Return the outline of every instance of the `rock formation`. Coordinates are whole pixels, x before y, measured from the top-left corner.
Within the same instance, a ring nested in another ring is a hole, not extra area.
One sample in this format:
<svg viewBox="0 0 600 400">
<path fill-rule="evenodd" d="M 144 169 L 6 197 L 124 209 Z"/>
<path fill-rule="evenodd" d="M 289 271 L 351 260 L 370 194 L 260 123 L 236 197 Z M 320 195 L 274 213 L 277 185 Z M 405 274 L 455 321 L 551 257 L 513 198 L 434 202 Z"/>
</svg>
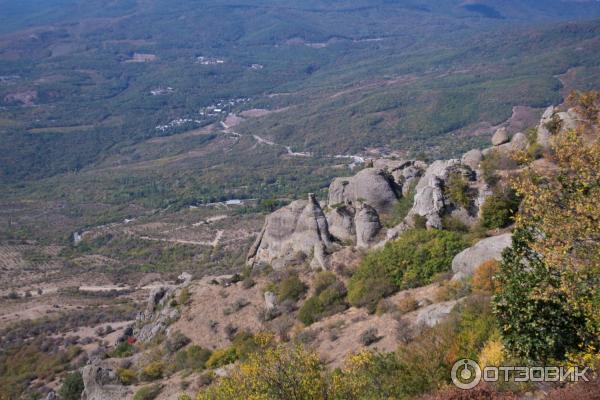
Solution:
<svg viewBox="0 0 600 400">
<path fill-rule="evenodd" d="M 84 366 L 82 373 L 84 388 L 81 399 L 84 400 L 119 400 L 127 398 L 131 395 L 128 388 L 122 384 L 113 369 L 95 364 Z"/>
<path fill-rule="evenodd" d="M 323 211 L 313 194 L 309 194 L 308 201 L 302 200 L 294 201 L 289 205 L 278 210 L 268 216 L 262 230 L 250 250 L 248 256 L 249 264 L 260 262 L 270 263 L 275 268 L 281 268 L 288 264 L 298 263 L 307 260 L 314 267 L 326 268 L 325 254 L 332 248 L 332 243 L 327 220 Z"/>
<path fill-rule="evenodd" d="M 441 217 L 447 204 L 444 193 L 444 187 L 446 182 L 453 172 L 461 173 L 461 162 L 455 159 L 442 161 L 438 160 L 431 164 L 427 169 L 424 176 L 418 182 L 416 189 L 413 206 L 408 216 L 409 221 L 417 215 L 421 216 L 426 218 L 426 227 L 431 228 L 442 229 L 442 223 Z"/>
<path fill-rule="evenodd" d="M 360 207 L 355 217 L 354 223 L 356 231 L 356 244 L 358 248 L 368 248 L 375 238 L 381 228 L 379 217 L 375 209 L 367 204 L 360 205 Z"/>
<path fill-rule="evenodd" d="M 485 261 L 493 259 L 500 260 L 501 256 L 503 250 L 511 245 L 511 239 L 512 235 L 509 233 L 504 234 L 484 239 L 478 242 L 473 246 L 464 250 L 460 253 L 456 255 L 452 262 L 452 270 L 454 273 L 453 280 L 458 280 L 466 278 L 472 275 L 477 268 Z"/>
<path fill-rule="evenodd" d="M 504 126 L 496 131 L 492 137 L 491 142 L 492 140 L 492 145 L 497 146 L 501 145 L 505 143 L 509 142 L 509 137 L 507 129 Z"/>
<path fill-rule="evenodd" d="M 328 205 L 331 207 L 343 205 L 355 206 L 359 203 L 365 203 L 371 206 L 379 213 L 388 212 L 397 201 L 397 197 L 392 176 L 387 173 L 382 168 L 367 168 L 362 170 L 353 177 L 336 178 L 330 185 L 329 190 Z"/>
</svg>

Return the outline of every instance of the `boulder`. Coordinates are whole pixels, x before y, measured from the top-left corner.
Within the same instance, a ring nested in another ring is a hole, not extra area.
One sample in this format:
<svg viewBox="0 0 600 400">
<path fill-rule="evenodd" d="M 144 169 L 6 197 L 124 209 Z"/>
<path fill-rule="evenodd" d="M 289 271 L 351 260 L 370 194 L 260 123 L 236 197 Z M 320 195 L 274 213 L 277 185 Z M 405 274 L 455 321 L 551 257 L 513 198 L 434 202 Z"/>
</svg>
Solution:
<svg viewBox="0 0 600 400">
<path fill-rule="evenodd" d="M 264 293 L 265 307 L 268 311 L 275 308 L 277 303 L 277 299 L 276 294 L 270 291 L 267 291 Z"/>
<path fill-rule="evenodd" d="M 474 149 L 467 152 L 463 155 L 461 159 L 461 163 L 468 166 L 469 167 L 473 170 L 479 169 L 479 165 L 483 159 L 483 155 L 481 151 L 482 150 Z"/>
<path fill-rule="evenodd" d="M 548 148 L 550 144 L 551 133 L 545 125 L 550 122 L 555 112 L 555 107 L 550 105 L 544 112 L 541 119 L 537 129 L 537 141 L 540 146 L 544 148 Z"/>
<path fill-rule="evenodd" d="M 488 238 L 481 240 L 471 247 L 464 250 L 455 256 L 452 262 L 452 269 L 454 273 L 453 280 L 460 280 L 471 276 L 482 263 L 491 259 L 500 260 L 501 256 L 503 250 L 511 245 L 511 239 L 512 235 L 509 233 L 504 234 Z"/>
<path fill-rule="evenodd" d="M 451 173 L 461 170 L 461 165 L 459 161 L 455 159 L 441 161 L 440 159 L 431 164 L 427 169 L 424 176 L 417 183 L 413 206 L 407 217 L 409 221 L 416 215 L 424 216 L 427 220 L 427 227 L 441 229 L 441 216 L 444 210 L 445 204 L 443 188 L 445 182 L 449 177 Z"/>
<path fill-rule="evenodd" d="M 379 218 L 379 216 L 374 208 L 364 203 L 357 212 L 355 217 L 354 224 L 356 228 L 356 244 L 358 248 L 368 248 L 375 238 L 381 228 L 381 224 Z"/>
<path fill-rule="evenodd" d="M 491 141 L 493 146 L 498 146 L 503 144 L 509 142 L 509 137 L 507 129 L 503 127 L 497 130 L 492 137 Z"/>
<path fill-rule="evenodd" d="M 336 207 L 327 212 L 326 216 L 327 218 L 330 233 L 336 238 L 342 241 L 354 241 L 356 232 L 354 224 L 355 212 L 355 208 L 348 206 L 339 206 L 341 207 Z"/>
<path fill-rule="evenodd" d="M 378 213 L 384 213 L 390 210 L 397 201 L 396 193 L 393 180 L 389 173 L 379 168 L 367 168 L 362 170 L 353 177 L 337 178 L 330 185 L 329 189 L 328 206 L 335 207 L 342 205 L 351 205 L 355 206 L 359 203 L 365 203 L 376 209 Z"/>
<path fill-rule="evenodd" d="M 259 262 L 269 263 L 276 269 L 282 268 L 295 260 L 309 259 L 311 265 L 315 267 L 326 268 L 325 254 L 332 246 L 331 237 L 326 216 L 312 193 L 307 200 L 294 201 L 289 205 L 278 210 L 268 216 L 261 232 L 252 246 L 248 255 L 248 263 L 252 265 Z"/>
<path fill-rule="evenodd" d="M 437 303 L 426 306 L 418 311 L 414 322 L 415 326 L 423 326 L 432 327 L 436 325 L 447 317 L 458 302 L 457 300 L 453 300 L 440 303 Z"/>
<path fill-rule="evenodd" d="M 524 133 L 520 132 L 517 132 L 512 138 L 510 142 L 511 149 L 514 151 L 521 151 L 526 150 L 529 144 L 528 138 L 527 137 Z"/>
<path fill-rule="evenodd" d="M 83 400 L 121 400 L 129 397 L 131 393 L 127 387 L 122 385 L 117 375 L 112 369 L 95 364 L 84 366 L 82 373 L 84 388 L 81 398 Z"/>
</svg>

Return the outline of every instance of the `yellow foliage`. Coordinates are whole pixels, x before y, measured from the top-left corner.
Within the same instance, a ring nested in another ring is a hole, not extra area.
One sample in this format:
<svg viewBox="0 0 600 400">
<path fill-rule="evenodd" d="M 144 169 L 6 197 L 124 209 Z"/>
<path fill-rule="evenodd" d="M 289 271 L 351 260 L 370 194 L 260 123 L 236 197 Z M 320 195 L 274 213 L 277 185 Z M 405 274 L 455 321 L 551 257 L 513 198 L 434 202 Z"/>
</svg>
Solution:
<svg viewBox="0 0 600 400">
<path fill-rule="evenodd" d="M 486 344 L 480 353 L 478 359 L 480 367 L 483 368 L 487 366 L 500 366 L 505 359 L 504 346 L 499 338 L 491 338 Z"/>
<path fill-rule="evenodd" d="M 501 264 L 497 261 L 493 259 L 485 261 L 475 270 L 471 283 L 473 291 L 477 293 L 485 293 L 490 294 L 495 293 L 496 289 L 496 283 L 494 279 L 494 275 L 498 272 L 500 265 Z"/>
</svg>

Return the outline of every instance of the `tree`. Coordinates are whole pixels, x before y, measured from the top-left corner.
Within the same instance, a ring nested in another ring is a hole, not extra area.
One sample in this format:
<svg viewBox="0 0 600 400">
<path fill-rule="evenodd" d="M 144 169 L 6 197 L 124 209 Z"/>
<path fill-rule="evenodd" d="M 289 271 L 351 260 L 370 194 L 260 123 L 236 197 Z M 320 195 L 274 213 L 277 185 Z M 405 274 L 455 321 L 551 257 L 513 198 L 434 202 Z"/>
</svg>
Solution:
<svg viewBox="0 0 600 400">
<path fill-rule="evenodd" d="M 498 321 L 502 338 L 507 350 L 516 356 L 534 360 L 545 360 L 549 358 L 563 358 L 565 352 L 577 346 L 581 339 L 578 333 L 585 324 L 585 320 L 576 309 L 570 306 L 566 295 L 561 289 L 561 277 L 543 261 L 541 255 L 530 248 L 535 236 L 532 229 L 521 228 L 513 234 L 512 246 L 503 252 L 501 268 L 495 278 L 500 290 L 493 298 L 493 309 Z"/>
<path fill-rule="evenodd" d="M 521 210 L 516 219 L 517 227 L 534 232 L 534 237 L 528 243 L 532 252 L 538 255 L 557 281 L 555 291 L 551 293 L 539 293 L 548 297 L 556 293 L 565 298 L 571 310 L 581 313 L 585 318 L 587 324 L 576 334 L 582 338 L 582 347 L 593 345 L 596 349 L 600 338 L 600 243 L 600 208 L 597 203 L 600 198 L 600 130 L 592 124 L 597 122 L 600 94 L 592 93 L 575 93 L 570 96 L 570 102 L 584 120 L 577 129 L 560 132 L 552 138 L 550 159 L 555 165 L 551 168 L 537 168 L 533 162 L 513 185 L 523 200 Z"/>
<path fill-rule="evenodd" d="M 60 398 L 63 400 L 79 400 L 84 389 L 84 385 L 83 380 L 81 373 L 77 372 L 74 372 L 67 375 L 59 391 Z"/>
</svg>

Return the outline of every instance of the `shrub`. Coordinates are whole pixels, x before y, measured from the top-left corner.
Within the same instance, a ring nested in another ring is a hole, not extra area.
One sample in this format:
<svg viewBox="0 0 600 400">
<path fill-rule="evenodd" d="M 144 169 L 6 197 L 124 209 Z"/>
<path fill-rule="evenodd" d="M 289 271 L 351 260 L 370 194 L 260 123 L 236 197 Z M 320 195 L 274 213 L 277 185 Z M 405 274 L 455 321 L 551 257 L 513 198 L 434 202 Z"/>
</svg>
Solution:
<svg viewBox="0 0 600 400">
<path fill-rule="evenodd" d="M 186 305 L 190 299 L 190 293 L 188 288 L 184 288 L 182 289 L 181 290 L 178 299 L 178 303 L 182 305 Z"/>
<path fill-rule="evenodd" d="M 472 278 L 471 285 L 474 292 L 484 293 L 491 294 L 496 291 L 496 283 L 494 277 L 497 273 L 499 269 L 500 263 L 493 259 L 492 260 L 488 260 L 482 263 L 475 271 Z"/>
<path fill-rule="evenodd" d="M 277 296 L 279 303 L 289 299 L 296 301 L 300 299 L 303 296 L 307 289 L 307 287 L 297 275 L 292 275 L 282 280 L 277 286 Z"/>
<path fill-rule="evenodd" d="M 117 344 L 117 345 L 110 354 L 111 357 L 116 358 L 123 358 L 128 357 L 134 354 L 135 349 L 133 345 L 126 341 L 124 341 Z"/>
<path fill-rule="evenodd" d="M 182 332 L 177 331 L 170 335 L 167 339 L 165 343 L 166 348 L 170 353 L 174 353 L 181 349 L 190 343 L 192 341 L 188 337 L 181 333 Z"/>
<path fill-rule="evenodd" d="M 150 363 L 143 368 L 141 372 L 141 379 L 147 381 L 152 381 L 163 378 L 164 366 L 161 361 L 155 361 Z"/>
<path fill-rule="evenodd" d="M 146 386 L 139 389 L 135 394 L 133 398 L 133 400 L 152 400 L 156 398 L 160 393 L 162 389 L 162 387 L 158 385 L 153 385 L 149 386 Z"/>
<path fill-rule="evenodd" d="M 347 306 L 345 302 L 346 289 L 342 282 L 338 281 L 334 273 L 324 272 L 317 275 L 315 279 L 315 294 L 305 302 L 298 312 L 298 319 L 306 325 L 309 325 L 328 315 L 344 310 Z"/>
<path fill-rule="evenodd" d="M 84 385 L 82 375 L 78 372 L 74 372 L 67 375 L 64 380 L 59 391 L 60 398 L 64 400 L 79 400 L 84 389 Z"/>
<path fill-rule="evenodd" d="M 199 371 L 205 368 L 207 362 L 211 355 L 211 352 L 208 350 L 196 345 L 192 345 L 185 349 L 181 350 L 176 354 L 175 358 L 175 362 L 177 369 L 190 369 L 194 370 Z"/>
<path fill-rule="evenodd" d="M 418 308 L 418 303 L 415 298 L 411 295 L 407 295 L 400 300 L 398 304 L 398 310 L 403 314 L 405 314 L 415 310 Z"/>
<path fill-rule="evenodd" d="M 378 330 L 375 328 L 370 328 L 361 333 L 360 338 L 361 345 L 368 346 L 382 339 L 378 334 Z"/>
<path fill-rule="evenodd" d="M 562 359 L 568 350 L 576 351 L 583 338 L 578 335 L 585 330 L 585 319 L 579 310 L 572 306 L 561 287 L 560 276 L 549 269 L 538 253 L 529 247 L 535 236 L 529 229 L 519 229 L 513 234 L 512 246 L 503 252 L 501 266 L 496 276 L 499 288 L 498 292 L 493 298 L 494 312 L 498 320 L 502 339 L 508 351 L 514 356 L 543 361 L 549 358 Z"/>
<path fill-rule="evenodd" d="M 458 205 L 463 208 L 468 209 L 472 202 L 473 195 L 471 191 L 468 183 L 466 179 L 459 173 L 455 173 L 450 176 L 448 183 L 447 189 L 449 194 L 450 199 L 454 204 Z"/>
<path fill-rule="evenodd" d="M 128 368 L 120 368 L 117 370 L 117 374 L 121 382 L 125 385 L 130 385 L 136 382 L 136 373 L 132 370 Z"/>
<path fill-rule="evenodd" d="M 513 217 L 519 207 L 520 201 L 513 190 L 505 190 L 501 191 L 498 191 L 487 198 L 481 208 L 482 218 L 482 222 L 484 226 L 491 229 L 498 228 L 502 228 L 507 226 L 513 222 Z"/>
<path fill-rule="evenodd" d="M 348 292 L 348 301 L 355 306 L 366 306 L 373 312 L 380 299 L 392 293 L 396 290 L 420 286 L 431 283 L 433 277 L 440 272 L 448 270 L 455 255 L 468 246 L 457 233 L 434 230 L 413 230 L 407 232 L 395 241 L 387 243 L 383 249 L 373 251 L 366 256 L 351 279 Z"/>
<path fill-rule="evenodd" d="M 236 361 L 238 357 L 237 358 L 236 348 L 232 347 L 216 350 L 215 350 L 208 359 L 205 365 L 210 368 L 218 368 L 232 363 Z"/>
<path fill-rule="evenodd" d="M 298 318 L 302 323 L 306 325 L 310 325 L 318 320 L 319 316 L 324 310 L 322 305 L 318 297 L 311 297 L 306 301 L 300 309 L 298 314 Z"/>
</svg>

